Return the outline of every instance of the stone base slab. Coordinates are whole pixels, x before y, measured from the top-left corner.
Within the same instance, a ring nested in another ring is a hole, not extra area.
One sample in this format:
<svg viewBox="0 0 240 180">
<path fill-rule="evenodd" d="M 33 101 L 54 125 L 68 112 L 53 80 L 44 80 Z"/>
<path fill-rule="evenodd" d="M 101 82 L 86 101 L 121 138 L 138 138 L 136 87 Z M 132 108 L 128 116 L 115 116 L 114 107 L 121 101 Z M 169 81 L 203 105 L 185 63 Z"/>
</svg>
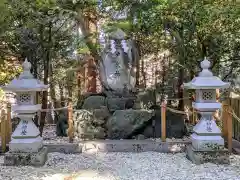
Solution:
<svg viewBox="0 0 240 180">
<path fill-rule="evenodd" d="M 221 164 L 228 164 L 230 163 L 230 159 L 229 158 L 230 154 L 227 149 L 214 150 L 210 151 L 203 151 L 195 150 L 192 145 L 188 145 L 186 149 L 186 152 L 187 158 L 195 164 L 199 165 L 204 163 L 208 163 Z"/>
<path fill-rule="evenodd" d="M 79 143 L 80 144 L 74 143 L 64 143 L 62 144 L 45 144 L 45 145 L 48 149 L 48 153 L 57 152 L 66 154 L 81 153 L 82 153 L 83 144 Z"/>
<path fill-rule="evenodd" d="M 152 151 L 166 153 L 172 153 L 183 152 L 185 151 L 186 143 L 182 142 L 171 143 L 169 142 L 157 142 L 145 140 L 121 140 L 117 141 L 113 140 L 107 140 L 109 141 L 99 142 L 90 142 L 84 143 L 82 148 L 82 152 L 93 151 L 91 150 L 98 152 L 147 152 Z"/>
<path fill-rule="evenodd" d="M 148 140 L 97 140 L 95 141 L 85 141 L 77 143 L 73 143 L 53 144 L 45 144 L 46 147 L 48 147 L 48 152 L 72 153 L 76 153 L 89 152 L 93 151 L 96 152 L 145 152 L 152 151 L 164 153 L 172 153 L 185 152 L 186 148 L 186 145 L 190 144 L 190 141 L 165 142 Z"/>
<path fill-rule="evenodd" d="M 21 153 L 11 152 L 7 152 L 4 157 L 4 165 L 11 166 L 17 166 L 22 165 L 27 166 L 25 165 L 36 166 L 40 166 L 44 165 L 47 159 L 47 154 L 48 152 L 47 147 L 43 147 L 43 148 L 38 151 L 40 152 L 34 153 Z"/>
<path fill-rule="evenodd" d="M 84 151 L 92 150 L 93 148 L 99 152 L 143 152 L 152 151 L 164 153 L 172 153 L 185 152 L 186 150 L 186 145 L 192 143 L 188 140 L 180 140 L 163 142 L 159 141 L 147 140 L 96 140 L 94 141 L 84 141 L 77 143 L 56 143 L 58 144 L 50 143 L 44 143 L 44 146 L 48 148 L 48 153 L 56 152 L 68 154 L 78 153 L 82 153 Z M 1 152 L 1 147 L 0 150 Z"/>
</svg>

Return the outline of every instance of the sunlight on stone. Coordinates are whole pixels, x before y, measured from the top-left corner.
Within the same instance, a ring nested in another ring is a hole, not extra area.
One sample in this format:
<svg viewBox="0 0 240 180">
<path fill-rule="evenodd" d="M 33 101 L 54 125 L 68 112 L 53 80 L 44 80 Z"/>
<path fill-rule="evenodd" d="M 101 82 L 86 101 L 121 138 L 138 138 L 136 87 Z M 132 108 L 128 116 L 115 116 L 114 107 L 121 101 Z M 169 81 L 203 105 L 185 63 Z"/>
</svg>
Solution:
<svg viewBox="0 0 240 180">
<path fill-rule="evenodd" d="M 42 179 L 44 180 L 64 180 L 67 175 L 61 174 L 55 174 L 53 175 L 47 176 Z"/>
<path fill-rule="evenodd" d="M 173 145 L 170 150 L 172 152 L 177 152 L 181 151 L 181 148 L 177 145 Z"/>
<path fill-rule="evenodd" d="M 94 180 L 114 180 L 115 178 L 108 174 L 100 174 L 96 171 L 90 170 L 85 170 L 80 172 L 72 174 L 56 174 L 47 176 L 42 180 Z"/>
</svg>

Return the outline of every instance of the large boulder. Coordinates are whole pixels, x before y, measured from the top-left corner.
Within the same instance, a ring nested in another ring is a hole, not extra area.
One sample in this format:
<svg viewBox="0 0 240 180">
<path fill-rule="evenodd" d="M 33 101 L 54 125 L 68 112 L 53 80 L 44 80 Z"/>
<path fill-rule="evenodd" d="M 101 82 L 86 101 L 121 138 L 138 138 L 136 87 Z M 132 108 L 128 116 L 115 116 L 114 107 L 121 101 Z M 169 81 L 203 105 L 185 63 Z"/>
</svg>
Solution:
<svg viewBox="0 0 240 180">
<path fill-rule="evenodd" d="M 57 113 L 55 118 L 56 118 L 55 122 L 56 120 L 56 132 L 57 136 L 61 136 L 65 137 L 69 134 L 67 134 L 68 126 L 68 111 L 66 110 L 60 110 L 62 111 L 58 111 L 58 115 Z"/>
<path fill-rule="evenodd" d="M 185 135 L 187 134 L 186 125 L 185 127 L 184 118 L 182 114 L 180 114 L 174 113 L 170 111 L 167 111 L 166 114 L 166 136 L 169 138 L 181 138 Z M 151 120 L 153 122 L 147 126 L 144 130 L 143 135 L 147 138 L 153 137 L 156 138 L 160 138 L 161 136 L 161 110 L 159 109 L 155 109 L 155 115 L 154 115 Z"/>
<path fill-rule="evenodd" d="M 109 111 L 113 113 L 114 111 L 118 110 L 122 110 L 132 108 L 130 107 L 126 107 L 127 104 L 130 104 L 130 102 L 133 102 L 133 103 L 132 107 L 134 105 L 134 97 L 120 97 L 122 98 L 114 97 L 107 97 L 106 99 L 108 110 L 109 108 Z"/>
<path fill-rule="evenodd" d="M 102 139 L 104 138 L 106 134 L 105 131 L 105 127 L 106 121 L 109 116 L 109 113 L 106 107 L 107 106 L 103 106 L 99 109 L 86 110 L 84 109 L 75 111 L 73 115 L 74 129 L 74 133 L 75 137 L 81 138 L 84 139 Z"/>
<path fill-rule="evenodd" d="M 129 138 L 129 136 L 142 127 L 146 123 L 151 120 L 151 119 L 154 114 L 154 112 L 153 111 L 143 110 L 137 110 L 130 109 L 126 110 L 119 110 L 115 111 L 113 115 L 109 118 L 107 122 L 108 138 L 113 139 L 122 139 Z"/>
<path fill-rule="evenodd" d="M 176 138 L 182 138 L 185 134 L 186 136 L 187 131 L 184 121 L 184 115 L 176 113 L 169 111 L 167 111 L 166 114 L 166 121 L 168 121 L 168 127 L 167 132 L 168 132 L 167 136 L 171 138 L 173 137 Z"/>
<path fill-rule="evenodd" d="M 145 90 L 140 90 L 137 95 L 137 97 L 135 103 L 135 109 L 150 109 L 155 103 L 156 105 L 156 94 L 154 89 L 147 89 Z"/>
<path fill-rule="evenodd" d="M 76 109 L 82 109 L 83 105 L 85 100 L 91 96 L 99 96 L 106 97 L 106 94 L 102 92 L 103 93 L 96 93 L 88 92 L 79 96 L 76 104 Z"/>
<path fill-rule="evenodd" d="M 101 107 L 106 105 L 106 100 L 104 99 L 107 99 L 103 96 L 89 96 L 89 97 L 85 99 L 83 105 L 82 104 L 82 109 L 100 109 Z"/>
</svg>

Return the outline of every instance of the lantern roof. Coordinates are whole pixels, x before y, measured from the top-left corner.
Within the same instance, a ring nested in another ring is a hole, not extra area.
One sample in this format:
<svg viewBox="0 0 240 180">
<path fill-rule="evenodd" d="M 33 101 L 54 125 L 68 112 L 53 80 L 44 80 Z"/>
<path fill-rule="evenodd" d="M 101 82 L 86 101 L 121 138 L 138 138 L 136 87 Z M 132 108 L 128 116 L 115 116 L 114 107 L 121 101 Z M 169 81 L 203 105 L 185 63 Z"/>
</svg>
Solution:
<svg viewBox="0 0 240 180">
<path fill-rule="evenodd" d="M 210 66 L 210 62 L 205 58 L 201 63 L 201 66 L 202 70 L 199 74 L 198 77 L 193 78 L 192 81 L 188 82 L 189 83 L 184 83 L 184 87 L 188 89 L 213 89 L 228 88 L 230 85 L 230 83 L 223 82 L 219 77 L 213 76 L 213 73 L 209 70 Z"/>
<path fill-rule="evenodd" d="M 31 64 L 26 58 L 23 64 L 22 63 L 23 71 L 19 76 L 18 78 L 14 78 L 9 84 L 1 88 L 4 90 L 9 91 L 16 92 L 39 91 L 45 91 L 47 90 L 49 86 L 44 84 L 39 80 L 34 78 L 30 71 L 31 67 Z"/>
</svg>

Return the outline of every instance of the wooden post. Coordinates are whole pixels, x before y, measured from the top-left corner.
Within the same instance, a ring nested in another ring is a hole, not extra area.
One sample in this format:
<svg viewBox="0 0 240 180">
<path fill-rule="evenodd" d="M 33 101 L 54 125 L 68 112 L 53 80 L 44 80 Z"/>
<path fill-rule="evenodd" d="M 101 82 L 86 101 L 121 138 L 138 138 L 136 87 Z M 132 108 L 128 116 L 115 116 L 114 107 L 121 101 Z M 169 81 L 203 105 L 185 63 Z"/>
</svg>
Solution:
<svg viewBox="0 0 240 180">
<path fill-rule="evenodd" d="M 161 108 L 161 137 L 163 142 L 167 141 L 166 140 L 166 105 L 163 101 Z"/>
<path fill-rule="evenodd" d="M 192 120 L 191 124 L 194 124 L 195 125 L 197 120 L 196 116 L 197 117 L 196 111 L 193 107 L 192 105 L 194 101 L 195 103 L 195 95 L 196 94 L 192 95 L 191 101 L 191 105 L 192 109 L 191 107 L 192 113 Z"/>
<path fill-rule="evenodd" d="M 69 100 L 68 111 L 68 130 L 69 142 L 72 143 L 73 141 L 73 134 L 74 136 L 73 127 L 73 111 L 72 102 L 73 101 Z"/>
<path fill-rule="evenodd" d="M 1 113 L 1 139 L 2 153 L 6 152 L 6 114 L 5 110 L 2 110 Z"/>
<path fill-rule="evenodd" d="M 192 120 L 191 124 L 195 124 L 196 122 L 196 111 L 192 106 Z"/>
<path fill-rule="evenodd" d="M 37 112 L 38 122 L 37 123 L 39 127 L 41 119 L 41 114 L 42 114 L 40 110 Z"/>
<path fill-rule="evenodd" d="M 8 145 L 11 140 L 12 129 L 11 114 L 11 105 L 9 102 L 7 105 L 7 118 L 6 127 L 7 125 L 6 130 L 6 142 Z"/>
<path fill-rule="evenodd" d="M 228 113 L 227 124 L 227 138 L 228 148 L 229 152 L 232 152 L 232 114 L 230 113 Z M 231 111 L 229 107 L 228 109 L 231 113 L 232 109 Z"/>
<path fill-rule="evenodd" d="M 222 135 L 226 142 L 228 136 L 227 121 L 229 114 L 227 111 L 229 110 L 229 106 L 227 102 L 228 101 L 224 101 L 223 103 L 222 101 Z"/>
<path fill-rule="evenodd" d="M 214 118 L 216 122 L 220 120 L 219 116 L 218 112 L 219 114 L 219 110 L 216 110 L 213 114 L 213 118 Z M 220 93 L 219 89 L 216 89 L 216 102 L 219 102 L 220 94 Z"/>
</svg>

